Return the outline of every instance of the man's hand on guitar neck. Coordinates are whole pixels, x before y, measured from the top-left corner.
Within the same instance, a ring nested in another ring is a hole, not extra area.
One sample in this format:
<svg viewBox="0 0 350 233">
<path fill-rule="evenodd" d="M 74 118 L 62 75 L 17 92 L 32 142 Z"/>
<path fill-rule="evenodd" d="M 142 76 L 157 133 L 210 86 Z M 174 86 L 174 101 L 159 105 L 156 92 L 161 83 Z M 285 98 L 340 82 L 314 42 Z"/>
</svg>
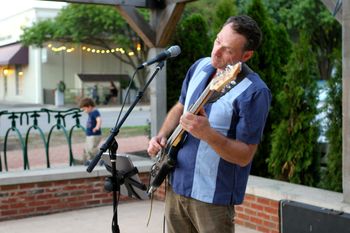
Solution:
<svg viewBox="0 0 350 233">
<path fill-rule="evenodd" d="M 147 151 L 150 156 L 156 156 L 160 150 L 166 146 L 167 141 L 166 137 L 162 136 L 156 136 L 150 139 L 149 144 Z"/>
<path fill-rule="evenodd" d="M 230 139 L 221 134 L 211 127 L 206 114 L 203 108 L 201 108 L 197 115 L 188 112 L 183 115 L 180 119 L 180 123 L 183 129 L 185 130 L 193 136 L 208 143 L 223 159 L 227 161 L 232 163 L 237 164 L 243 167 L 250 163 L 257 149 L 257 145 L 251 144 L 247 144 L 243 142 L 236 140 Z"/>
<path fill-rule="evenodd" d="M 180 121 L 180 123 L 182 128 L 193 136 L 199 139 L 203 140 L 211 128 L 207 115 L 204 110 L 205 109 L 201 108 L 198 113 L 198 115 L 192 114 L 194 113 L 187 112 L 181 116 Z"/>
</svg>

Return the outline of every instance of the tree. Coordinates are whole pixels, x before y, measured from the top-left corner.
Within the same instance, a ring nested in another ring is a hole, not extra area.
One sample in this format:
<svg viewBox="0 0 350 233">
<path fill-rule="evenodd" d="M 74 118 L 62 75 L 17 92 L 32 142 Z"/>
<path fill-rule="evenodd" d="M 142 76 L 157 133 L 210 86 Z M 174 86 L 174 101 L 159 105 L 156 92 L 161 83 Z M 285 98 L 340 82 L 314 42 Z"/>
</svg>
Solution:
<svg viewBox="0 0 350 233">
<path fill-rule="evenodd" d="M 277 96 L 277 100 L 280 104 L 283 121 L 276 125 L 272 134 L 272 146 L 271 155 L 268 160 L 269 170 L 274 178 L 289 181 L 294 183 L 315 186 L 319 179 L 319 156 L 317 142 L 318 134 L 318 123 L 316 119 L 317 110 L 316 106 L 317 100 L 317 89 L 316 80 L 318 76 L 317 68 L 315 58 L 310 50 L 309 44 L 310 42 L 306 35 L 301 37 L 299 42 L 294 45 L 293 52 L 286 67 L 286 73 L 284 87 Z"/>
<path fill-rule="evenodd" d="M 280 0 L 274 1 L 265 1 L 269 8 L 273 10 L 276 19 L 285 24 L 291 37 L 294 41 L 298 40 L 299 35 L 301 31 L 306 32 L 310 35 L 310 44 L 313 48 L 313 52 L 316 56 L 319 71 L 321 79 L 327 80 L 331 77 L 331 73 L 334 67 L 335 58 L 332 58 L 334 49 L 339 49 L 341 46 L 341 26 L 339 23 L 331 14 L 320 0 L 296 0 L 294 1 Z"/>
<path fill-rule="evenodd" d="M 213 16 L 213 38 L 214 40 L 217 34 L 221 29 L 223 25 L 230 16 L 233 16 L 237 14 L 237 8 L 235 2 L 235 0 L 221 0 L 219 1 L 218 1 L 216 7 L 215 5 L 215 10 Z"/>
<path fill-rule="evenodd" d="M 310 45 L 312 48 L 312 54 L 316 57 L 320 75 L 319 79 L 328 80 L 330 88 L 329 95 L 327 99 L 327 109 L 333 109 L 327 114 L 327 119 L 330 124 L 326 133 L 328 140 L 327 168 L 322 177 L 321 187 L 337 191 L 342 190 L 342 180 L 341 153 L 342 149 L 341 94 L 341 80 L 339 70 L 341 70 L 341 63 L 339 64 L 339 56 L 335 55 L 341 48 L 341 26 L 335 19 L 320 0 L 297 0 L 295 1 L 281 0 L 272 1 L 264 0 L 273 14 L 276 21 L 283 22 L 287 27 L 291 38 L 295 41 L 297 41 L 301 31 L 306 32 L 310 37 Z M 331 76 L 336 69 L 338 77 Z"/>
<path fill-rule="evenodd" d="M 178 26 L 174 36 L 174 43 L 179 45 L 182 49 L 182 52 L 178 58 L 173 60 L 168 60 L 167 65 L 167 105 L 168 109 L 172 107 L 177 101 L 180 93 L 182 83 L 187 71 L 192 63 L 198 59 L 202 57 L 209 56 L 211 49 L 212 45 L 207 32 L 207 25 L 203 17 L 197 14 L 194 14 L 186 18 L 181 21 Z"/>
<path fill-rule="evenodd" d="M 178 57 L 182 61 L 176 60 L 169 60 L 167 64 L 167 105 L 169 109 L 171 107 L 177 102 L 181 88 L 181 84 L 186 73 L 192 63 L 201 57 L 210 56 L 213 38 L 215 38 L 217 33 L 230 15 L 235 15 L 236 11 L 233 0 L 220 0 L 219 2 L 215 2 L 215 4 L 211 1 L 198 1 L 186 8 L 183 19 L 178 26 L 174 38 L 174 43 L 179 44 L 182 49 L 182 54 Z M 203 4 L 213 4 L 212 9 L 216 9 L 213 11 L 208 11 L 208 7 L 203 7 Z M 208 23 L 213 24 L 213 27 L 208 28 Z M 204 18 L 200 15 L 205 15 L 208 17 Z"/>
<path fill-rule="evenodd" d="M 328 94 L 326 101 L 326 105 L 327 113 L 328 124 L 326 134 L 329 144 L 327 156 L 327 168 L 322 177 L 320 186 L 324 188 L 339 192 L 342 192 L 342 67 L 342 63 L 341 59 L 337 59 L 336 68 L 336 72 L 334 76 L 328 80 L 329 89 Z"/>
<path fill-rule="evenodd" d="M 116 47 L 124 47 L 125 52 L 133 52 L 136 56 L 127 56 L 123 53 L 110 53 L 115 57 L 125 63 L 130 65 L 135 68 L 144 61 L 147 56 L 148 49 L 141 40 L 122 18 L 114 8 L 110 6 L 102 6 L 87 4 L 69 4 L 58 13 L 57 18 L 40 21 L 35 23 L 30 27 L 24 28 L 21 37 L 21 42 L 27 46 L 32 45 L 42 47 L 45 42 L 54 41 L 65 43 L 87 44 L 97 46 L 109 50 Z M 142 85 L 145 81 L 141 78 L 146 75 L 141 72 L 139 81 Z"/>
<path fill-rule="evenodd" d="M 283 25 L 279 24 L 274 24 L 266 9 L 260 0 L 253 0 L 250 5 L 247 6 L 247 14 L 255 20 L 261 28 L 263 36 L 261 45 L 254 54 L 252 58 L 248 61 L 248 65 L 261 76 L 262 79 L 266 82 L 272 93 L 272 100 L 270 112 L 264 130 L 264 135 L 254 159 L 252 167 L 252 174 L 262 176 L 268 176 L 267 159 L 271 153 L 271 135 L 273 130 L 272 125 L 277 124 L 280 120 L 281 116 L 279 103 L 276 99 L 276 95 L 282 88 L 284 82 L 282 77 L 286 74 L 283 68 L 287 63 L 291 52 L 291 43 L 289 40 L 288 35 Z"/>
</svg>

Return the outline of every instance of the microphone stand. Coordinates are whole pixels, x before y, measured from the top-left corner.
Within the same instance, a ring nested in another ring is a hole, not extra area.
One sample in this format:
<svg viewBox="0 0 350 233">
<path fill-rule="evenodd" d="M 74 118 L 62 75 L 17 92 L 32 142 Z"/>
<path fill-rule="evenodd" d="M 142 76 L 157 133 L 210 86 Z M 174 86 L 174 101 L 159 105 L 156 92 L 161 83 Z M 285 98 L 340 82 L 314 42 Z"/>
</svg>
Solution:
<svg viewBox="0 0 350 233">
<path fill-rule="evenodd" d="M 116 165 L 117 154 L 118 144 L 115 138 L 118 134 L 121 127 L 129 115 L 136 105 L 140 100 L 142 98 L 145 91 L 159 71 L 163 68 L 164 64 L 164 60 L 158 63 L 158 64 L 154 72 L 141 91 L 139 92 L 134 101 L 125 114 L 121 120 L 118 125 L 117 125 L 111 130 L 110 134 L 101 147 L 99 152 L 93 159 L 90 163 L 87 168 L 87 172 L 91 173 L 101 158 L 102 154 L 109 149 L 111 162 L 112 166 L 112 174 L 113 186 L 116 185 L 116 187 L 113 187 L 113 210 L 114 212 L 112 226 L 112 233 L 120 233 L 118 222 L 117 211 L 117 194 L 120 190 L 120 182 L 118 182 L 118 179 Z"/>
</svg>

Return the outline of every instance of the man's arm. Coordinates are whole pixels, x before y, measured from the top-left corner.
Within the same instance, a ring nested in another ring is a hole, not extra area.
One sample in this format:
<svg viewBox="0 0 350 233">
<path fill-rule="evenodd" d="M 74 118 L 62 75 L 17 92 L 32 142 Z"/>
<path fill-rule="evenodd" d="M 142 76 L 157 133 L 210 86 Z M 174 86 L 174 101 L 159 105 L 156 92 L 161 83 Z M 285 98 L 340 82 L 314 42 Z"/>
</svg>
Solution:
<svg viewBox="0 0 350 233">
<path fill-rule="evenodd" d="M 172 107 L 167 115 L 161 128 L 158 133 L 158 136 L 166 137 L 166 138 L 170 136 L 171 132 L 179 125 L 179 121 L 181 116 L 183 113 L 184 106 L 179 102 Z"/>
<path fill-rule="evenodd" d="M 157 135 L 150 140 L 148 150 L 148 154 L 153 156 L 155 155 L 166 145 L 167 139 L 171 133 L 177 126 L 179 123 L 180 118 L 183 113 L 184 107 L 179 101 L 178 103 L 174 105 L 168 113 L 166 117 L 162 126 Z"/>
</svg>

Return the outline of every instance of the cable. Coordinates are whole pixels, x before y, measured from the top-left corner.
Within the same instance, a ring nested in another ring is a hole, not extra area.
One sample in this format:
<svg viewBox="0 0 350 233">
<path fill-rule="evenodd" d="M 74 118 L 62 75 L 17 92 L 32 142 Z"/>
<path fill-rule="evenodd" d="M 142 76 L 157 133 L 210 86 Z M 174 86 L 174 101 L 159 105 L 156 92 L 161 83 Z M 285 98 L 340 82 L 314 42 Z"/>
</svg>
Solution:
<svg viewBox="0 0 350 233">
<path fill-rule="evenodd" d="M 333 11 L 333 16 L 336 16 L 338 12 L 342 7 L 342 0 L 337 0 L 336 4 Z"/>
<path fill-rule="evenodd" d="M 133 74 L 131 79 L 130 80 L 129 84 L 127 88 L 127 93 L 126 91 L 125 97 L 122 104 L 121 109 L 117 118 L 117 120 L 114 128 L 116 128 L 119 123 L 119 122 L 121 115 L 122 112 L 126 102 L 127 97 L 129 96 L 129 91 L 130 93 L 131 86 L 135 78 L 135 76 L 138 70 L 135 70 Z"/>
<path fill-rule="evenodd" d="M 148 218 L 146 226 L 147 226 L 148 228 L 149 224 L 150 221 L 153 208 L 153 200 L 154 196 L 152 192 L 151 197 L 151 204 Z"/>
</svg>

